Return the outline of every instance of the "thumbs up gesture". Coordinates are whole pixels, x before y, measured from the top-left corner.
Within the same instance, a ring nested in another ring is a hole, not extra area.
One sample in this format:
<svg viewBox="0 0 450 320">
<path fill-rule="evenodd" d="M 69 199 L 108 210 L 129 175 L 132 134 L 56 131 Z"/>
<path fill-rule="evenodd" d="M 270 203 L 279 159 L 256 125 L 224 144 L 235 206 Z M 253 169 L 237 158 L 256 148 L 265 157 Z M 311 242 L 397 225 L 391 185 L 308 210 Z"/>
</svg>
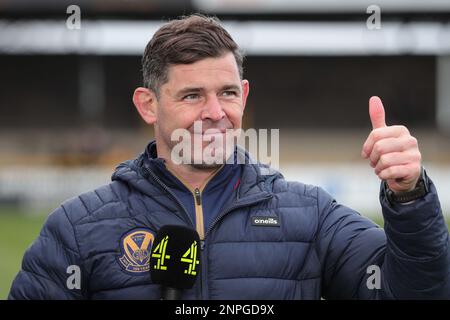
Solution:
<svg viewBox="0 0 450 320">
<path fill-rule="evenodd" d="M 368 159 L 376 174 L 379 178 L 386 181 L 390 189 L 395 192 L 402 192 L 414 189 L 419 178 L 421 170 L 421 154 L 418 147 L 417 139 L 413 137 L 405 126 L 393 125 L 395 126 L 387 126 L 385 122 L 385 113 L 383 105 L 379 97 L 374 96 L 369 99 L 369 113 L 373 129 L 369 135 L 363 146 L 361 154 L 363 158 Z"/>
</svg>

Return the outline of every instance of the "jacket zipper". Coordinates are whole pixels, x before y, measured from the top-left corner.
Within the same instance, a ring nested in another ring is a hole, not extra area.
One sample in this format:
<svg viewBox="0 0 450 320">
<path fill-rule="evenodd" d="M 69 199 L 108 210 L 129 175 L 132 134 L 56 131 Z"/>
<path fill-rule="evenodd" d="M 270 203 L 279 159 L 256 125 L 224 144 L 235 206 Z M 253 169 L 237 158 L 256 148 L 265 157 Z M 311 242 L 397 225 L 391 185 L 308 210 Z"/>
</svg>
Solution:
<svg viewBox="0 0 450 320">
<path fill-rule="evenodd" d="M 202 253 L 200 258 L 202 261 L 201 266 L 200 279 L 200 293 L 201 299 L 202 299 L 206 298 L 206 294 L 205 291 L 207 283 L 206 282 L 207 278 L 206 273 L 207 275 L 207 252 L 205 249 L 205 242 L 204 233 L 198 236 L 200 236 L 200 249 Z M 194 192 L 193 192 L 196 205 L 196 207 L 202 207 L 202 202 L 201 193 L 199 188 L 195 188 Z M 198 208 L 195 209 L 197 215 Z"/>
<path fill-rule="evenodd" d="M 199 188 L 195 188 L 195 191 L 194 191 L 196 202 L 198 206 L 201 206 L 201 194 Z"/>
<path fill-rule="evenodd" d="M 202 204 L 202 193 L 211 179 L 213 179 L 216 174 L 222 167 L 212 173 L 203 183 L 201 187 L 194 188 L 187 182 L 175 172 L 167 168 L 171 172 L 191 193 L 194 199 L 195 219 L 196 229 L 199 235 L 201 240 L 203 240 L 205 232 L 203 211 Z"/>
<path fill-rule="evenodd" d="M 199 188 L 196 188 L 192 191 L 191 191 L 194 197 L 195 205 L 196 226 L 196 229 L 199 235 L 201 241 L 204 239 L 204 231 L 205 233 L 204 226 L 204 220 L 202 203 L 201 192 Z"/>
</svg>

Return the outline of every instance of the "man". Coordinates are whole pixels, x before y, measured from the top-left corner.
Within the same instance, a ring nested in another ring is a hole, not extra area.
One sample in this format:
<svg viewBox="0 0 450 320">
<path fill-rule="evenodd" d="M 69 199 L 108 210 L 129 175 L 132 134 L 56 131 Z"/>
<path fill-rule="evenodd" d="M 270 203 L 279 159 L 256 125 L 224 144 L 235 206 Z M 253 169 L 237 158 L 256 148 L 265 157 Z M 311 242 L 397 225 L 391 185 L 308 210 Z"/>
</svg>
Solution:
<svg viewBox="0 0 450 320">
<path fill-rule="evenodd" d="M 155 128 L 155 139 L 137 159 L 120 164 L 113 176 L 111 183 L 67 201 L 50 215 L 40 235 L 25 254 L 21 270 L 12 284 L 9 299 L 159 299 L 160 287 L 152 283 L 149 271 L 148 257 L 154 236 L 161 226 L 173 224 L 189 226 L 197 230 L 202 241 L 201 250 L 202 267 L 195 286 L 182 294 L 184 299 L 406 299 L 412 298 L 450 299 L 449 272 L 450 268 L 449 237 L 434 185 L 421 168 L 421 157 L 417 142 L 404 126 L 386 126 L 380 98 L 372 97 L 369 103 L 369 113 L 373 128 L 362 149 L 363 154 L 382 181 L 380 197 L 385 223 L 384 230 L 352 210 L 338 203 L 321 188 L 287 181 L 275 170 L 262 174 L 263 165 L 252 163 L 210 163 L 198 157 L 212 142 L 222 137 L 227 129 L 240 129 L 250 83 L 243 79 L 241 55 L 236 44 L 215 19 L 195 15 L 168 23 L 158 30 L 146 48 L 143 59 L 144 87 L 135 89 L 133 101 L 142 119 Z M 177 164 L 172 152 L 180 141 L 173 141 L 172 132 L 184 128 L 190 138 L 204 142 L 183 153 L 190 162 Z M 216 145 L 209 154 L 225 161 L 230 155 L 224 145 Z M 232 148 L 233 154 L 249 159 L 249 155 L 239 148 Z M 260 225 L 260 219 L 273 218 L 270 225 Z M 200 132 L 194 125 L 201 122 Z"/>
</svg>

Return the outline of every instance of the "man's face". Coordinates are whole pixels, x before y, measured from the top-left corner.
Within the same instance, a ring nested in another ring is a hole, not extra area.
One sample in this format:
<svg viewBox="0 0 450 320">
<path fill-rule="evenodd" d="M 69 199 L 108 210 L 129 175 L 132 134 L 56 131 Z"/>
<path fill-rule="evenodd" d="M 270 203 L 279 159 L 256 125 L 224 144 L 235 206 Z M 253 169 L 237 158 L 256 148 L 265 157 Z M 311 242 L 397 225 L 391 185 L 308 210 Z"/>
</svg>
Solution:
<svg viewBox="0 0 450 320">
<path fill-rule="evenodd" d="M 197 155 L 202 155 L 206 147 L 216 140 L 225 142 L 225 129 L 241 129 L 243 113 L 249 90 L 248 80 L 241 81 L 234 55 L 230 52 L 218 58 L 207 58 L 191 64 L 170 65 L 168 73 L 168 81 L 161 86 L 156 111 L 155 133 L 158 147 L 158 152 L 162 151 L 166 156 L 178 142 L 171 139 L 172 133 L 178 129 L 188 130 L 192 144 L 192 149 L 191 163 L 194 163 L 194 156 L 197 160 L 195 167 L 208 168 L 215 166 L 199 162 Z M 207 154 L 223 156 L 222 163 L 226 160 L 225 143 L 219 148 L 210 148 Z M 201 144 L 194 143 L 202 140 Z M 197 130 L 201 124 L 201 131 Z"/>
</svg>

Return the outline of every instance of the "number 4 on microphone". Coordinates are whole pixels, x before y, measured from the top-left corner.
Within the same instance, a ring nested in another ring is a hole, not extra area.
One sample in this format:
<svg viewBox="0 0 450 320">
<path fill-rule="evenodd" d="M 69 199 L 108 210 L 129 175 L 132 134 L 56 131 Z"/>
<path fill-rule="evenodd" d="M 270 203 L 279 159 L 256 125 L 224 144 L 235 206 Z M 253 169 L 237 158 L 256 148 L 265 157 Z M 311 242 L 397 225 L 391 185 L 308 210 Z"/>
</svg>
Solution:
<svg viewBox="0 0 450 320">
<path fill-rule="evenodd" d="M 167 236 L 158 244 L 153 252 L 152 257 L 158 259 L 156 265 L 153 267 L 158 270 L 167 270 L 167 266 L 164 265 L 165 259 L 169 260 L 170 259 L 170 255 L 166 255 L 166 250 L 169 237 Z"/>
<path fill-rule="evenodd" d="M 195 276 L 197 273 L 195 270 L 197 264 L 199 264 L 199 260 L 197 258 L 197 241 L 194 241 L 188 250 L 186 251 L 181 259 L 181 262 L 189 263 L 189 267 L 186 271 L 185 269 L 183 273 Z"/>
</svg>

